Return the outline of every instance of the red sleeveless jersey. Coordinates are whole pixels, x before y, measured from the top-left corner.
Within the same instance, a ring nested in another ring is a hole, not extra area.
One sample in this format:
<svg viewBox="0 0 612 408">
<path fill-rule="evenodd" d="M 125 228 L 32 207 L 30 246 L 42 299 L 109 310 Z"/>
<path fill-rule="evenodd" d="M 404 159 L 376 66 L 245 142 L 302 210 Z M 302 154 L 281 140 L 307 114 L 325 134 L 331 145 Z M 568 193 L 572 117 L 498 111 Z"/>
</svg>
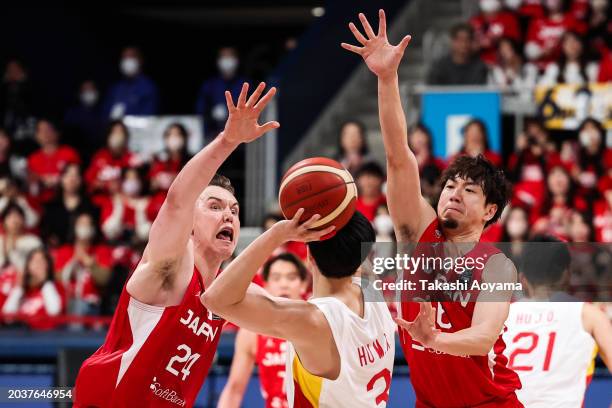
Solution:
<svg viewBox="0 0 612 408">
<path fill-rule="evenodd" d="M 208 372 L 215 354 L 224 321 L 211 313 L 201 303 L 199 297 L 204 289 L 200 274 L 196 268 L 179 306 L 157 307 L 144 304 L 131 297 L 124 286 L 123 291 L 104 344 L 89 358 L 83 363 L 76 381 L 75 392 L 75 407 L 191 407 L 194 402 Z"/>
<path fill-rule="evenodd" d="M 265 401 L 265 408 L 287 408 L 288 404 L 286 394 L 284 390 L 284 384 L 286 360 L 287 344 L 285 340 L 280 339 L 263 335 L 257 335 L 257 344 L 256 361 L 259 371 L 259 377 L 262 395 Z"/>
<path fill-rule="evenodd" d="M 499 408 L 512 407 L 523 407 L 516 397 L 515 390 L 521 388 L 520 380 L 517 374 L 507 367 L 507 358 L 502 354 L 505 348 L 501 333 L 488 356 L 455 356 L 427 348 L 412 339 L 407 331 L 400 330 L 400 341 L 410 369 L 410 378 L 417 397 L 416 407 L 454 408 L 459 407 Z M 470 295 L 470 301 L 451 301 L 431 302 L 436 314 L 436 327 L 442 331 L 451 333 L 471 327 L 477 291 L 463 292 L 461 298 L 465 299 Z M 418 241 L 424 245 L 417 245 L 417 255 L 441 255 L 444 245 L 434 245 L 446 241 L 436 218 L 428 227 Z M 500 252 L 495 246 L 481 242 L 463 256 L 468 257 L 485 259 L 480 268 L 476 265 L 469 273 L 469 281 L 481 281 L 484 265 L 491 256 Z M 402 301 L 401 312 L 403 318 L 410 321 L 414 320 L 420 309 L 419 302 Z M 446 277 L 449 282 L 462 278 L 453 270 L 446 272 Z"/>
</svg>

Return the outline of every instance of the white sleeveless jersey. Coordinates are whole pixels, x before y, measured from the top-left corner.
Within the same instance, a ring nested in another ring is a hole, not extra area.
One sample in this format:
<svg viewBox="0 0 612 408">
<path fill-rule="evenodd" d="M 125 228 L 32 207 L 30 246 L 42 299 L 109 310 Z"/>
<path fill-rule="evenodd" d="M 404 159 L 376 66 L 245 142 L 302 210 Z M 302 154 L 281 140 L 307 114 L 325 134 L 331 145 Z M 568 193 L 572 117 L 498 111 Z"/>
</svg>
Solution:
<svg viewBox="0 0 612 408">
<path fill-rule="evenodd" d="M 502 336 L 507 346 L 505 352 L 509 360 L 507 365 L 519 375 L 523 388 L 517 391 L 518 399 L 528 408 L 550 407 L 563 408 L 582 408 L 585 391 L 594 369 L 594 360 L 597 350 L 595 340 L 584 330 L 582 319 L 583 302 L 542 302 L 522 301 L 511 304 L 508 318 L 506 322 L 507 332 Z"/>
<path fill-rule="evenodd" d="M 337 347 L 341 362 L 340 374 L 336 380 L 330 380 L 312 375 L 302 366 L 291 343 L 287 355 L 285 384 L 289 406 L 293 408 L 378 408 L 386 407 L 389 394 L 395 354 L 395 346 L 394 335 L 396 327 L 385 302 L 364 302 L 364 318 L 359 317 L 342 302 L 334 297 L 325 297 L 308 300 L 322 311 L 329 323 Z"/>
</svg>

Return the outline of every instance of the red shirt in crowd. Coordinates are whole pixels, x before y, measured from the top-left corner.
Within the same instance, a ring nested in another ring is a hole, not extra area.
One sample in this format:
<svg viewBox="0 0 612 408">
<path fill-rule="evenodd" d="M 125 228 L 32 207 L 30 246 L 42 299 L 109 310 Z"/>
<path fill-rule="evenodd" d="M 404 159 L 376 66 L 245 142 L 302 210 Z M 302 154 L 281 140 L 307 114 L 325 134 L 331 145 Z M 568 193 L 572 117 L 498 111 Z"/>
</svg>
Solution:
<svg viewBox="0 0 612 408">
<path fill-rule="evenodd" d="M 491 65 L 496 62 L 497 50 L 497 43 L 503 36 L 520 42 L 521 35 L 518 20 L 512 12 L 502 11 L 491 15 L 487 15 L 483 13 L 477 15 L 471 18 L 470 23 L 474 29 L 477 40 L 481 47 L 480 54 L 482 60 L 486 63 Z"/>
<path fill-rule="evenodd" d="M 54 328 L 57 324 L 57 321 L 47 313 L 44 302 L 42 287 L 40 288 L 30 289 L 24 294 L 19 308 L 18 313 L 31 328 L 38 330 L 46 330 Z M 57 291 L 61 299 L 62 297 L 62 291 L 58 284 L 54 282 L 50 282 Z"/>
<path fill-rule="evenodd" d="M 561 52 L 560 42 L 561 38 L 566 31 L 575 31 L 582 34 L 586 33 L 586 28 L 585 24 L 575 19 L 574 15 L 570 13 L 566 13 L 561 19 L 552 19 L 547 16 L 535 19 L 530 23 L 527 34 L 526 43 L 534 43 L 540 47 L 545 54 L 534 61 L 543 69 L 549 63 L 558 60 Z"/>
<path fill-rule="evenodd" d="M 30 174 L 38 178 L 53 177 L 59 178 L 62 171 L 67 164 L 75 163 L 80 164 L 80 158 L 77 152 L 73 148 L 63 145 L 57 148 L 53 153 L 46 153 L 41 149 L 31 154 L 28 158 L 28 170 Z M 54 189 L 41 186 L 41 190 L 38 195 L 40 202 L 48 202 L 54 195 Z"/>
<path fill-rule="evenodd" d="M 376 215 L 376 211 L 380 205 L 386 205 L 386 199 L 385 195 L 381 193 L 379 197 L 370 203 L 366 203 L 363 198 L 364 197 L 358 196 L 356 203 L 356 210 L 360 212 L 371 222 L 373 221 Z"/>
<path fill-rule="evenodd" d="M 126 152 L 122 155 L 118 157 L 113 156 L 108 148 L 103 148 L 94 155 L 88 168 L 85 173 L 85 180 L 90 191 L 104 188 L 105 183 L 115 180 L 120 180 L 123 169 L 136 165 L 135 161 L 136 157 L 132 152 Z"/>
<path fill-rule="evenodd" d="M 67 298 L 76 298 L 84 300 L 91 303 L 95 303 L 99 301 L 99 293 L 92 276 L 89 270 L 83 266 L 74 266 L 80 270 L 74 272 L 70 280 L 64 284 Z M 61 274 L 66 266 L 73 260 L 75 253 L 75 245 L 63 245 L 57 249 L 52 253 L 55 263 L 55 268 L 58 281 L 63 281 Z M 88 254 L 93 257 L 98 264 L 104 267 L 110 268 L 113 263 L 112 248 L 106 245 L 101 244 L 90 246 Z"/>
<path fill-rule="evenodd" d="M 179 159 L 175 160 L 170 158 L 163 159 L 156 157 L 151 164 L 149 173 L 149 177 L 151 181 L 156 183 L 159 189 L 167 191 L 176 176 L 182 168 L 183 160 Z"/>
<path fill-rule="evenodd" d="M 11 291 L 15 286 L 17 279 L 17 270 L 13 265 L 9 265 L 0 272 L 0 311 Z"/>
<path fill-rule="evenodd" d="M 599 82 L 607 82 L 612 81 L 612 50 L 606 53 L 602 58 L 600 63 L 600 67 L 598 79 Z"/>
</svg>

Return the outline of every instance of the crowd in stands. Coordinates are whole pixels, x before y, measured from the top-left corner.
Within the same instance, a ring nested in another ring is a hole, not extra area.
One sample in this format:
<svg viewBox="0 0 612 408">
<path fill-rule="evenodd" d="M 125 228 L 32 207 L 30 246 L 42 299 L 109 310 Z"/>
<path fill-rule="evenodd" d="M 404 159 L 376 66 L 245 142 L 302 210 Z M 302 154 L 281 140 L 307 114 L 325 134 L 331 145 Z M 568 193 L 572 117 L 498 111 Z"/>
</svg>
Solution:
<svg viewBox="0 0 612 408">
<path fill-rule="evenodd" d="M 138 263 L 152 223 L 174 178 L 190 157 L 187 148 L 188 131 L 180 122 L 169 125 L 163 133 L 164 149 L 148 161 L 129 149 L 130 132 L 121 119 L 125 115 L 157 115 L 159 102 L 156 84 L 143 73 L 143 54 L 135 47 L 124 48 L 119 65 L 123 78 L 104 93 L 92 79 L 80 84 L 80 104 L 67 110 L 62 122 L 32 115 L 31 107 L 34 100 L 26 68 L 17 60 L 8 61 L 0 91 L 0 314 L 4 325 L 26 325 L 39 330 L 62 326 L 79 329 L 100 327 L 100 320 L 86 318 L 112 315 L 126 279 Z M 505 171 L 515 186 L 512 201 L 498 222 L 487 228 L 483 240 L 519 243 L 538 233 L 549 233 L 571 242 L 612 242 L 612 149 L 606 147 L 605 130 L 599 121 L 588 117 L 570 138 L 554 139 L 541 121 L 533 118 L 516 138 L 516 150 L 506 158 L 489 149 L 487 126 L 476 117 L 463 127 L 463 146 L 453 158 L 434 157 L 432 133 L 421 123 L 411 125 L 406 138 L 418 162 L 423 196 L 435 207 L 441 173 L 457 155 L 481 155 Z M 444 85 L 493 83 L 519 92 L 539 84 L 603 82 L 612 80 L 611 9 L 607 0 L 480 0 L 480 14 L 452 29 L 450 53 L 434 64 L 427 76 L 427 83 Z M 357 208 L 374 224 L 378 241 L 394 241 L 393 227 L 385 199 L 385 170 L 369 153 L 365 127 L 356 118 L 343 123 L 338 132 L 337 158 L 353 175 L 359 190 Z M 222 48 L 217 61 L 220 74 L 203 82 L 193 111 L 205 118 L 206 134 L 212 135 L 221 130 L 227 114 L 223 92 L 228 89 L 237 96 L 244 78 L 238 75 L 239 56 L 234 48 Z M 289 252 L 306 261 L 306 245 L 290 242 L 275 253 Z M 263 216 L 263 230 L 283 218 L 277 211 Z"/>
</svg>

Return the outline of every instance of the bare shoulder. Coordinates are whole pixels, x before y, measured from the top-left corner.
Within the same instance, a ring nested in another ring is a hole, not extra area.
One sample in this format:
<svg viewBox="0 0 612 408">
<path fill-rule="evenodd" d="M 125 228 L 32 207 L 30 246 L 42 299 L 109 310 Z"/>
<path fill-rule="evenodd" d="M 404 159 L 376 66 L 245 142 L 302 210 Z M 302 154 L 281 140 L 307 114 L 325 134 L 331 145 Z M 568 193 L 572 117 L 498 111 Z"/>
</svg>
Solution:
<svg viewBox="0 0 612 408">
<path fill-rule="evenodd" d="M 395 231 L 398 242 L 407 242 L 416 243 L 427 229 L 432 222 L 437 218 L 437 214 L 435 210 L 424 197 L 421 196 L 417 215 L 413 214 L 411 222 L 402 222 L 395 226 Z"/>
<path fill-rule="evenodd" d="M 582 317 L 583 327 L 587 333 L 592 334 L 594 329 L 596 325 L 601 324 L 605 325 L 608 319 L 604 312 L 597 306 L 586 301 L 583 305 L 582 313 Z"/>
</svg>

